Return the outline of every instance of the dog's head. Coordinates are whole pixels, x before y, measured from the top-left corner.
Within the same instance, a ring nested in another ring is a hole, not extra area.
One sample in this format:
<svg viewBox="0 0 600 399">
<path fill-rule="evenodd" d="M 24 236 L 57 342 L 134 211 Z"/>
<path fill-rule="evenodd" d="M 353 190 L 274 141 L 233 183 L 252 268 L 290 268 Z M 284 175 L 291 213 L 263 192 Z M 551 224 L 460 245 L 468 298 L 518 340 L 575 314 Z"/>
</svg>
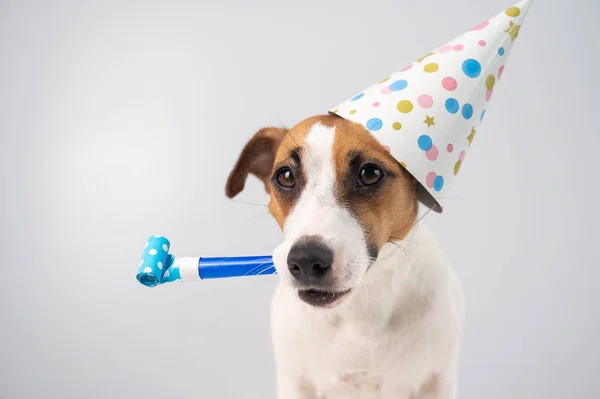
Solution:
<svg viewBox="0 0 600 399">
<path fill-rule="evenodd" d="M 261 180 L 270 196 L 269 211 L 283 230 L 285 239 L 274 251 L 274 264 L 283 281 L 297 290 L 299 298 L 314 306 L 335 306 L 357 286 L 386 243 L 402 239 L 410 230 L 417 215 L 416 181 L 363 126 L 334 115 L 325 115 L 306 119 L 289 130 L 282 128 L 264 128 L 257 132 L 245 146 L 227 181 L 226 194 L 231 199 L 243 190 L 248 175 L 252 174 Z"/>
</svg>

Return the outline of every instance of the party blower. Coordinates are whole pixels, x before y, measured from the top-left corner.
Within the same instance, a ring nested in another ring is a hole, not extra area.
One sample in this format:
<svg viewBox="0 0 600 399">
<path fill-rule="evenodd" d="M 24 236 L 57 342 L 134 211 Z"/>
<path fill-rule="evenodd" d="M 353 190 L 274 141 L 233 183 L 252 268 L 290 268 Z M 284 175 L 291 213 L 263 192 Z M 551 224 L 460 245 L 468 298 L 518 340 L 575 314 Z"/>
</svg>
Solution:
<svg viewBox="0 0 600 399">
<path fill-rule="evenodd" d="M 171 245 L 169 240 L 162 236 L 154 235 L 149 238 L 140 262 L 136 279 L 142 284 L 148 287 L 154 287 L 158 285 L 179 280 L 184 282 L 208 279 L 277 274 L 271 256 L 225 257 L 177 257 L 169 253 Z"/>
</svg>

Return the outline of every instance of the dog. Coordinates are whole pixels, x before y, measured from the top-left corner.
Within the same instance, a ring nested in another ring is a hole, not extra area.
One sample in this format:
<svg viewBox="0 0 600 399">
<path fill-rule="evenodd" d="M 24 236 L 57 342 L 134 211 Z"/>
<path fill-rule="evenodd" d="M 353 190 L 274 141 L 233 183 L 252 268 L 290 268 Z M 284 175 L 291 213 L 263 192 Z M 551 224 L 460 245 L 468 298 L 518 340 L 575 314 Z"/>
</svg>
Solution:
<svg viewBox="0 0 600 399">
<path fill-rule="evenodd" d="M 361 125 L 332 114 L 311 116 L 291 128 L 266 127 L 256 132 L 243 148 L 227 180 L 225 194 L 231 199 L 243 191 L 248 175 L 261 179 L 270 198 L 268 209 L 284 233 L 284 240 L 273 252 L 274 265 L 280 278 L 272 300 L 272 339 L 277 375 L 278 399 L 454 399 L 457 395 L 458 364 L 463 318 L 463 291 L 460 281 L 439 246 L 433 233 L 418 218 L 420 185 L 375 137 Z"/>
</svg>

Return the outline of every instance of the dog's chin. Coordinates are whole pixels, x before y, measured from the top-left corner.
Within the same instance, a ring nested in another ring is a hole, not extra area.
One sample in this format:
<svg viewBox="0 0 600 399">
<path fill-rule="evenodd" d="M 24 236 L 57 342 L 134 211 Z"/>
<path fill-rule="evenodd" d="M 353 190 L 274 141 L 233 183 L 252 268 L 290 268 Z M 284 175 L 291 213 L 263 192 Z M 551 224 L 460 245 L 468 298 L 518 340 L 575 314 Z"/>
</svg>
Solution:
<svg viewBox="0 0 600 399">
<path fill-rule="evenodd" d="M 339 305 L 347 299 L 352 290 L 348 289 L 343 291 L 337 291 L 313 289 L 298 289 L 298 295 L 299 299 L 308 304 L 314 307 L 323 308 L 333 308 Z"/>
</svg>

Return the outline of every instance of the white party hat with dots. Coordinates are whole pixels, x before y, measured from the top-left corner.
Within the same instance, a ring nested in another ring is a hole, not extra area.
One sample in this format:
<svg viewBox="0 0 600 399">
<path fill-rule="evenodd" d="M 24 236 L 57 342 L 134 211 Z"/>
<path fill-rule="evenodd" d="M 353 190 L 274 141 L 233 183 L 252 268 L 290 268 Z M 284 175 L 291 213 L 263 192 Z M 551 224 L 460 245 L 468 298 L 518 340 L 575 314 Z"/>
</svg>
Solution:
<svg viewBox="0 0 600 399">
<path fill-rule="evenodd" d="M 454 178 L 458 174 L 467 152 L 478 130 L 497 85 L 502 78 L 504 67 L 532 0 L 525 0 L 489 19 L 402 69 L 356 95 L 334 108 L 330 112 L 364 126 L 384 145 L 388 146 L 392 154 L 421 184 L 419 196 L 422 203 L 441 213 L 443 201 Z"/>
</svg>

